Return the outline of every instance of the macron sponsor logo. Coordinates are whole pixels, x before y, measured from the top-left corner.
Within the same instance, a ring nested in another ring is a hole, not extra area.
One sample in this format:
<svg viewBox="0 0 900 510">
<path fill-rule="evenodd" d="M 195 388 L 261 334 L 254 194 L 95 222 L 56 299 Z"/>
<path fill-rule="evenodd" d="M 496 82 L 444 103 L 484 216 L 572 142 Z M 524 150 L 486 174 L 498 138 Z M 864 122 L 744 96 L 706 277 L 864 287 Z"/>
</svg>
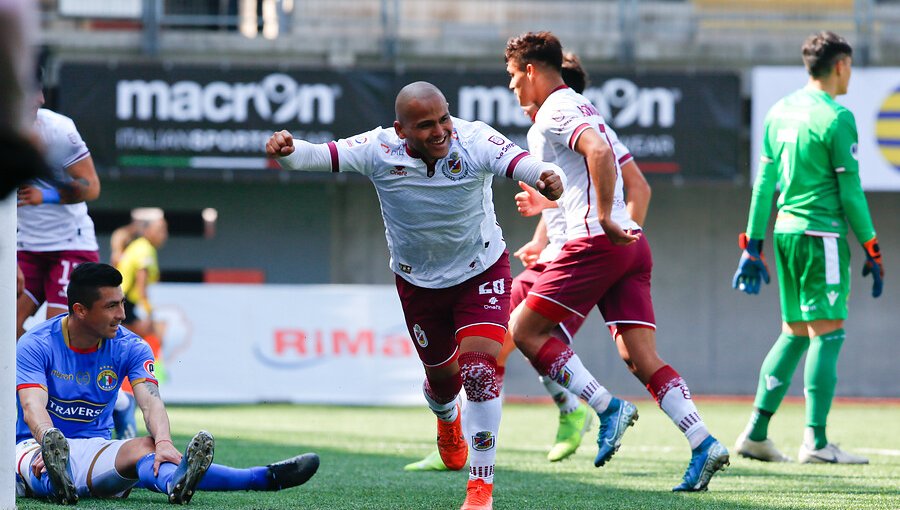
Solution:
<svg viewBox="0 0 900 510">
<path fill-rule="evenodd" d="M 838 292 L 832 290 L 826 294 L 826 296 L 829 302 L 830 306 L 834 306 L 834 305 L 836 301 L 839 296 Z"/>
<path fill-rule="evenodd" d="M 783 384 L 778 378 L 772 375 L 765 375 L 766 383 L 766 387 L 768 391 L 771 391 Z"/>
</svg>

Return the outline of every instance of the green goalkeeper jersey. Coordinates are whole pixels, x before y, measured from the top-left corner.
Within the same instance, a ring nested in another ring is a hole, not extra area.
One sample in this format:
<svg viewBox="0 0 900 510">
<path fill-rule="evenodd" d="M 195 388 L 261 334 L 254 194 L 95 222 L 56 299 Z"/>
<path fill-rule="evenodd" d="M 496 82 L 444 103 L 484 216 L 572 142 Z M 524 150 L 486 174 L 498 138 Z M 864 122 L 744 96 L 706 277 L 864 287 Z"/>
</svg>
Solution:
<svg viewBox="0 0 900 510">
<path fill-rule="evenodd" d="M 769 112 L 766 118 L 760 168 L 754 186 L 747 232 L 751 239 L 764 239 L 776 183 L 781 187 L 774 233 L 818 233 L 845 236 L 847 232 L 847 220 L 860 242 L 864 242 L 876 236 L 859 179 L 859 168 L 857 158 L 858 138 L 854 115 L 825 92 L 805 87 L 781 99 Z"/>
</svg>

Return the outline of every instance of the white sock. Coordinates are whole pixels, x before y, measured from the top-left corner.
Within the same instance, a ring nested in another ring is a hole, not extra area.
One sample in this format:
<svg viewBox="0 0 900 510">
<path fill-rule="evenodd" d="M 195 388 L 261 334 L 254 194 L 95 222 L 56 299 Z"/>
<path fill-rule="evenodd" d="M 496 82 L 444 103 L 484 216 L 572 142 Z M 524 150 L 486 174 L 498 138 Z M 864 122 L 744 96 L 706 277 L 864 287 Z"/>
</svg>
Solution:
<svg viewBox="0 0 900 510">
<path fill-rule="evenodd" d="M 539 379 L 556 404 L 559 409 L 561 414 L 568 414 L 576 410 L 581 403 L 577 396 L 560 385 L 550 378 L 545 376 L 540 376 Z"/>
<path fill-rule="evenodd" d="M 481 402 L 467 401 L 464 416 L 462 423 L 464 434 L 469 445 L 469 480 L 481 479 L 492 485 L 497 446 L 497 439 L 501 417 L 502 400 L 498 397 Z"/>
<path fill-rule="evenodd" d="M 660 403 L 660 407 L 684 434 L 688 440 L 692 450 L 701 444 L 710 434 L 697 409 L 691 398 L 690 391 L 683 379 L 679 377 L 664 395 Z"/>
<path fill-rule="evenodd" d="M 442 404 L 435 401 L 425 392 L 423 392 L 424 395 L 429 407 L 439 420 L 446 422 L 451 422 L 455 421 L 458 415 L 458 408 L 457 403 L 460 398 L 457 397 L 447 403 Z"/>
<path fill-rule="evenodd" d="M 572 393 L 577 395 L 584 400 L 598 413 L 605 411 L 610 403 L 612 396 L 606 388 L 599 384 L 589 371 L 584 367 L 577 354 L 573 354 L 571 358 L 567 361 L 556 377 L 556 382 Z"/>
</svg>

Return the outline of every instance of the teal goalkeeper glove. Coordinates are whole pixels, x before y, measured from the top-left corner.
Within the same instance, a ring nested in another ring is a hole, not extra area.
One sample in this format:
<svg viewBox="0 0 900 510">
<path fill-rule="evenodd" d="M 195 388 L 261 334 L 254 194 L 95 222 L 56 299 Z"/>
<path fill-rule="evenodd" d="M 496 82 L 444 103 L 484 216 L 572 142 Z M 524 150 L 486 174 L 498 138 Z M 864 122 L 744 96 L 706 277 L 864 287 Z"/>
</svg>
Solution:
<svg viewBox="0 0 900 510">
<path fill-rule="evenodd" d="M 864 277 L 871 273 L 873 278 L 872 296 L 876 298 L 881 295 L 883 288 L 884 269 L 882 257 L 877 239 L 874 237 L 863 244 L 866 257 L 866 261 L 862 271 Z"/>
<path fill-rule="evenodd" d="M 751 239 L 743 232 L 739 237 L 739 246 L 743 249 L 738 268 L 733 277 L 733 288 L 738 289 L 748 294 L 758 294 L 761 286 L 760 281 L 762 280 L 768 285 L 770 281 L 768 269 L 762 251 L 763 240 Z"/>
</svg>

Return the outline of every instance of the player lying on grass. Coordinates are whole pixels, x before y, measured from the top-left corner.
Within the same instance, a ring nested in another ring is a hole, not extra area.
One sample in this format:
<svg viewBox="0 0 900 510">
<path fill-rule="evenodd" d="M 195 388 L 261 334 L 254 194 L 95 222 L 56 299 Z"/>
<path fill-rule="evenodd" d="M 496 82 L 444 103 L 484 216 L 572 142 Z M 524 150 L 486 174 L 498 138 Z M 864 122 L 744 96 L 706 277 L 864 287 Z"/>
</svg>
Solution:
<svg viewBox="0 0 900 510">
<path fill-rule="evenodd" d="M 73 271 L 68 289 L 69 313 L 55 317 L 29 330 L 18 342 L 16 355 L 18 413 L 16 439 L 17 496 L 47 497 L 60 504 L 75 504 L 79 497 L 126 497 L 135 485 L 167 494 L 170 503 L 187 504 L 196 490 L 278 490 L 303 484 L 317 471 L 319 460 L 316 454 L 305 454 L 266 466 L 239 469 L 213 464 L 214 440 L 208 432 L 200 431 L 190 442 L 183 456 L 171 440 L 168 416 L 153 374 L 154 360 L 149 346 L 139 337 L 120 325 L 124 317 L 124 298 L 120 285 L 123 277 L 116 269 L 106 264 L 84 262 Z M 127 376 L 131 380 L 136 400 L 143 413 L 149 436 L 124 440 L 110 440 L 113 408 L 121 381 Z"/>
</svg>

